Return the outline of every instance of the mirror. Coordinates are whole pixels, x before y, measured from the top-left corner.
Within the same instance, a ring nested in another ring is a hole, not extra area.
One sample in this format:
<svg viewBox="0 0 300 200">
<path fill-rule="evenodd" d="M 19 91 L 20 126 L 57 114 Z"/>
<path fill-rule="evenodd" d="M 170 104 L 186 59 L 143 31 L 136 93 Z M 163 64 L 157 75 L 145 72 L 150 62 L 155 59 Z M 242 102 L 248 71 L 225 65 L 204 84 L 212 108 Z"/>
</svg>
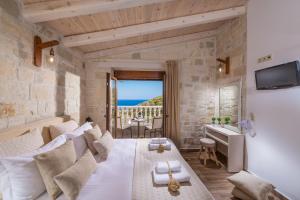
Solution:
<svg viewBox="0 0 300 200">
<path fill-rule="evenodd" d="M 238 132 L 240 132 L 241 129 L 239 124 L 237 123 L 242 120 L 241 119 L 241 81 L 237 81 L 226 85 L 219 88 L 219 115 L 222 119 L 223 123 L 226 118 L 230 119 L 228 124 L 224 123 L 224 128 L 225 128 Z"/>
</svg>

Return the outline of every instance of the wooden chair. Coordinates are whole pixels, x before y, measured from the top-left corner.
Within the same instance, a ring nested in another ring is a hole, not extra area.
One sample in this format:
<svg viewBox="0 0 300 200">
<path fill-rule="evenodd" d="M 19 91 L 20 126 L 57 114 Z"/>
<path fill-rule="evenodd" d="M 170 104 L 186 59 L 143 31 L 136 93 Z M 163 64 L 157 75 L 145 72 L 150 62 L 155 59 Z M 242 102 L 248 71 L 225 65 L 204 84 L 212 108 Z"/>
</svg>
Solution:
<svg viewBox="0 0 300 200">
<path fill-rule="evenodd" d="M 124 131 L 129 128 L 130 128 L 131 134 L 131 139 L 132 137 L 132 129 L 130 124 L 123 124 L 122 121 L 121 117 L 117 117 L 117 130 L 121 130 L 121 134 L 123 138 L 124 134 Z"/>
<path fill-rule="evenodd" d="M 149 131 L 150 136 L 151 138 L 151 133 L 153 133 L 153 131 L 156 138 L 156 135 L 157 131 L 162 132 L 163 124 L 163 118 L 161 117 L 157 117 L 152 119 L 152 124 L 148 126 L 145 127 L 145 131 Z"/>
<path fill-rule="evenodd" d="M 204 165 L 206 165 L 207 161 L 207 159 L 211 159 L 211 160 L 215 161 L 217 166 L 221 165 L 220 161 L 218 161 L 215 151 L 216 143 L 215 141 L 209 138 L 203 138 L 201 139 L 200 140 L 200 146 L 201 144 L 199 155 L 200 160 L 203 159 L 204 161 Z"/>
</svg>

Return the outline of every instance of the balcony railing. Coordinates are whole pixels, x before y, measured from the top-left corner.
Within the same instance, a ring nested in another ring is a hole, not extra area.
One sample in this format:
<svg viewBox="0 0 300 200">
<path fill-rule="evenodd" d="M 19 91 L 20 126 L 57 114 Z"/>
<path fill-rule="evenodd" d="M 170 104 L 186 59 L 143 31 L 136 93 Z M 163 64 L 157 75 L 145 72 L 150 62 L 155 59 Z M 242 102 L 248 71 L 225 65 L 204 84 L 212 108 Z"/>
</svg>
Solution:
<svg viewBox="0 0 300 200">
<path fill-rule="evenodd" d="M 151 124 L 154 117 L 161 117 L 163 114 L 163 107 L 161 106 L 118 106 L 118 116 L 121 117 L 122 121 L 122 124 L 128 124 L 129 121 L 134 118 L 139 116 L 139 112 L 141 114 L 147 124 Z"/>
</svg>

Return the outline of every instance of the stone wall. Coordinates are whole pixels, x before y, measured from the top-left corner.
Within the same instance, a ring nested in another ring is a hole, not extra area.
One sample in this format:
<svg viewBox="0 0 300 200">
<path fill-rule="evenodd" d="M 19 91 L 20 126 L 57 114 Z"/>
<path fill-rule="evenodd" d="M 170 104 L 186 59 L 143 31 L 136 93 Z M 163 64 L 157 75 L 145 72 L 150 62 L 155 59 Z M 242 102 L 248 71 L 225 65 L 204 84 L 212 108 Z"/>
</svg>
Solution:
<svg viewBox="0 0 300 200">
<path fill-rule="evenodd" d="M 216 57 L 216 41 L 214 36 L 213 38 L 204 39 L 197 42 L 190 42 L 183 51 L 188 51 L 189 56 L 181 61 L 180 70 L 180 130 L 182 142 L 182 148 L 190 148 L 195 146 L 197 147 L 199 143 L 199 137 L 203 135 L 203 125 L 210 122 L 210 120 L 215 114 L 215 97 L 216 65 L 215 59 Z"/>
<path fill-rule="evenodd" d="M 244 118 L 245 114 L 245 109 L 246 101 L 245 97 L 246 91 L 246 84 L 245 80 L 246 76 L 246 22 L 246 15 L 241 17 L 237 18 L 230 21 L 221 26 L 218 30 L 218 33 L 216 38 L 217 44 L 216 42 L 217 48 L 216 54 L 217 58 L 223 59 L 228 56 L 230 57 L 230 74 L 226 75 L 225 73 L 217 73 L 217 82 L 219 88 L 225 85 L 229 85 L 234 82 L 241 80 L 242 84 L 242 116 L 240 117 Z M 236 106 L 232 105 L 232 110 L 234 110 Z"/>
<path fill-rule="evenodd" d="M 92 63 L 88 63 L 86 72 L 87 70 L 86 78 L 87 76 L 86 87 L 87 85 L 86 92 L 86 106 L 87 116 L 91 117 L 95 123 L 96 123 L 100 126 L 101 130 L 105 130 L 106 128 L 106 120 L 105 116 L 106 112 L 106 73 L 110 72 L 110 69 L 106 69 L 100 68 L 95 65 Z"/>
<path fill-rule="evenodd" d="M 33 41 L 34 35 L 38 35 L 45 41 L 46 41 L 60 38 L 55 32 L 40 25 L 33 25 L 25 22 L 19 14 L 18 4 L 13 1 L 0 0 L 0 83 L 0 129 L 4 129 L 10 127 L 27 123 L 40 119 L 48 117 L 64 115 L 70 115 L 78 121 L 83 121 L 85 114 L 85 98 L 83 93 L 85 88 L 85 71 L 81 53 L 65 48 L 61 45 L 54 47 L 55 53 L 55 63 L 50 63 L 46 60 L 50 49 L 43 49 L 43 62 L 41 67 L 37 67 L 33 65 Z"/>
<path fill-rule="evenodd" d="M 105 85 L 106 81 L 105 77 L 105 73 L 110 71 L 114 67 L 119 68 L 123 68 L 123 66 L 119 66 L 114 63 L 112 68 L 107 60 L 135 60 L 141 69 L 145 68 L 148 61 L 160 62 L 163 66 L 166 60 L 178 60 L 180 68 L 180 122 L 181 148 L 198 148 L 199 138 L 203 133 L 203 124 L 211 122 L 211 118 L 218 115 L 218 88 L 226 85 L 241 78 L 244 82 L 245 73 L 246 33 L 246 18 L 242 17 L 237 19 L 229 21 L 220 27 L 216 36 L 194 41 L 175 44 L 112 56 L 103 58 L 103 62 L 101 65 L 97 64 L 88 65 L 87 70 L 87 115 L 91 116 L 100 125 L 103 130 L 105 126 L 105 100 L 106 94 Z M 219 57 L 223 58 L 230 55 L 231 61 L 231 71 L 229 75 L 219 74 L 217 70 L 216 58 Z M 231 106 L 236 110 L 236 104 Z M 243 93 L 245 88 L 245 84 L 243 84 Z M 244 98 L 242 104 L 246 104 Z"/>
<path fill-rule="evenodd" d="M 215 113 L 215 97 L 216 67 L 216 41 L 215 37 L 211 37 L 203 39 L 165 46 L 157 48 L 148 49 L 142 51 L 129 53 L 110 57 L 110 59 L 125 59 L 148 60 L 161 61 L 162 65 L 167 60 L 179 60 L 180 88 L 180 122 L 181 144 L 182 147 L 192 147 L 196 144 L 198 144 L 198 139 L 201 134 L 202 136 L 202 128 L 204 123 L 209 123 L 211 118 Z"/>
</svg>

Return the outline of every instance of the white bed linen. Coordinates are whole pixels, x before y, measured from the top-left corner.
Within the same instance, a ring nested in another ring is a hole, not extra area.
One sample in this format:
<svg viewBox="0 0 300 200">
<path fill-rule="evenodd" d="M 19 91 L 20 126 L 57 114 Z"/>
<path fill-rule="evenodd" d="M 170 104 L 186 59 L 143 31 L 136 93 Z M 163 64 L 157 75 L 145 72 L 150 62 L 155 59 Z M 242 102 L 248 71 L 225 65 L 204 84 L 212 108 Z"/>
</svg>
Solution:
<svg viewBox="0 0 300 200">
<path fill-rule="evenodd" d="M 97 164 L 97 169 L 89 179 L 86 185 L 82 189 L 79 195 L 78 200 L 94 200 L 98 199 L 113 200 L 132 200 L 132 186 L 133 178 L 133 174 L 135 159 L 136 144 L 136 140 L 132 139 L 115 139 L 114 146 L 108 157 L 106 161 Z M 49 200 L 51 199 L 47 193 L 45 193 L 37 200 Z M 65 200 L 64 194 L 62 195 L 56 200 Z"/>
</svg>

